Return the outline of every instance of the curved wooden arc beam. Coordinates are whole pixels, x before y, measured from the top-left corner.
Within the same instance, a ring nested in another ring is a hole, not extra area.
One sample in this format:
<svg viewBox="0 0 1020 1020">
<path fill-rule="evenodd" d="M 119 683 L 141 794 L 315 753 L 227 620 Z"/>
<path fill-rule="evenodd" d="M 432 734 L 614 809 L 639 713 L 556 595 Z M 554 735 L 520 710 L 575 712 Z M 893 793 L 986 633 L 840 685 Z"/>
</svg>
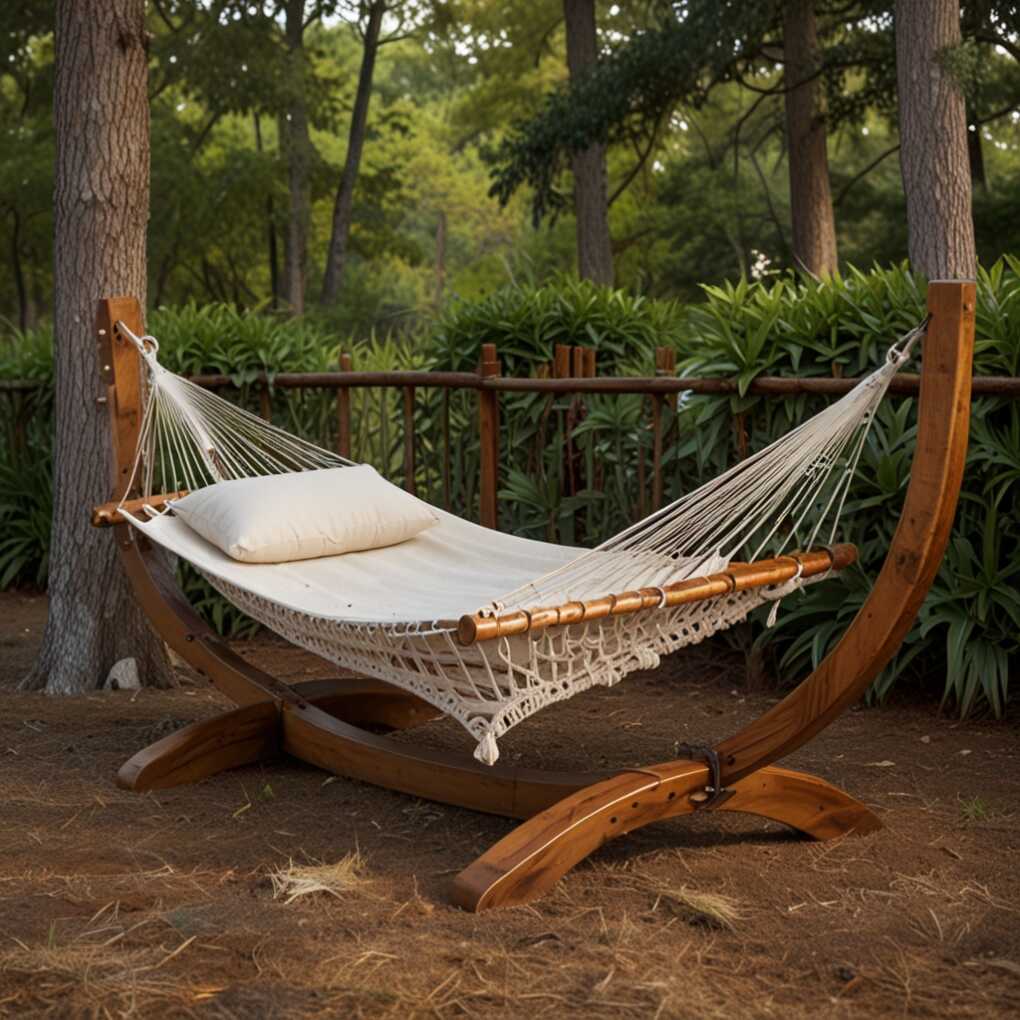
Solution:
<svg viewBox="0 0 1020 1020">
<path fill-rule="evenodd" d="M 709 783 L 708 767 L 693 762 L 679 761 L 622 774 L 579 791 L 520 825 L 467 868 L 455 879 L 453 898 L 463 908 L 474 911 L 525 903 L 543 895 L 567 872 L 604 843 L 648 824 L 691 813 L 699 808 L 693 797 Z M 716 809 L 747 813 L 780 822 L 816 839 L 828 839 L 851 832 L 862 834 L 881 828 L 881 822 L 865 805 L 817 777 L 768 766 L 734 785 L 732 795 Z"/>
<path fill-rule="evenodd" d="M 721 759 L 723 784 L 730 784 L 802 746 L 861 697 L 895 653 L 908 632 L 940 566 L 955 515 L 967 451 L 976 294 L 974 283 L 937 281 L 928 286 L 928 308 L 932 316 L 924 343 L 917 444 L 906 499 L 886 560 L 868 598 L 837 645 L 807 679 L 764 715 L 715 748 Z"/>
</svg>

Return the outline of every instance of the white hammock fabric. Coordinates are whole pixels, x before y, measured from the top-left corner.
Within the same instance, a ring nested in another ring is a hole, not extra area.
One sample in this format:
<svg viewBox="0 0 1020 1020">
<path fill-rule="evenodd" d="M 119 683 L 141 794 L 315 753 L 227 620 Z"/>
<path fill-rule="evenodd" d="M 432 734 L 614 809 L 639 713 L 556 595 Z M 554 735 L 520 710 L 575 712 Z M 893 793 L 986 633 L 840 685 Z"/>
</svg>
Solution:
<svg viewBox="0 0 1020 1020">
<path fill-rule="evenodd" d="M 541 630 L 464 647 L 456 641 L 457 620 L 464 614 L 538 608 L 665 584 L 722 571 L 733 558 L 756 559 L 763 553 L 833 541 L 850 480 L 878 403 L 922 330 L 921 326 L 892 347 L 884 364 L 841 399 L 754 456 L 592 550 L 553 545 L 495 532 L 436 509 L 441 522 L 408 542 L 387 548 L 278 565 L 235 562 L 172 515 L 124 516 L 151 540 L 193 564 L 219 592 L 252 617 L 288 640 L 346 668 L 399 685 L 459 721 L 477 742 L 476 757 L 490 765 L 498 759 L 497 739 L 536 710 L 596 685 L 612 685 L 634 670 L 656 667 L 661 655 L 698 642 L 742 620 L 756 607 L 785 595 L 805 581 L 743 591 L 700 602 Z M 227 479 L 345 465 L 350 462 L 274 426 L 161 367 L 157 359 L 158 345 L 152 337 L 139 338 L 119 326 L 136 343 L 148 369 L 148 391 L 132 483 L 146 496 L 200 487 Z"/>
</svg>

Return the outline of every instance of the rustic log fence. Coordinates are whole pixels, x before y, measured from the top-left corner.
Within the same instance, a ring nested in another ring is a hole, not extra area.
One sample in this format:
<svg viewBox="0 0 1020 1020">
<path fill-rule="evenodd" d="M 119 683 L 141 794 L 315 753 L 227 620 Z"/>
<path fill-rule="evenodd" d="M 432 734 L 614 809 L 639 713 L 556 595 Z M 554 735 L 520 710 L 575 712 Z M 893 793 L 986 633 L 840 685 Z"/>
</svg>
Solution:
<svg viewBox="0 0 1020 1020">
<path fill-rule="evenodd" d="M 481 523 L 492 528 L 498 527 L 500 440 L 500 393 L 526 393 L 575 397 L 566 412 L 564 453 L 568 486 L 575 486 L 573 428 L 585 411 L 578 398 L 591 394 L 639 395 L 648 399 L 651 410 L 651 508 L 645 505 L 648 468 L 643 447 L 637 465 L 642 514 L 663 504 L 664 413 L 668 398 L 683 393 L 720 396 L 739 395 L 738 382 L 724 378 L 682 378 L 675 375 L 675 351 L 659 347 L 655 353 L 655 377 L 599 377 L 596 373 L 596 350 L 588 347 L 557 345 L 551 363 L 540 367 L 534 378 L 502 376 L 496 344 L 483 344 L 478 372 L 426 371 L 354 371 L 351 354 L 343 352 L 336 372 L 261 374 L 254 379 L 261 417 L 271 418 L 273 389 L 336 390 L 336 451 L 346 458 L 352 455 L 352 390 L 365 388 L 400 389 L 402 393 L 403 445 L 403 485 L 413 494 L 416 490 L 416 393 L 421 389 L 444 390 L 442 431 L 445 456 L 441 471 L 444 502 L 449 506 L 451 486 L 449 456 L 449 392 L 471 390 L 478 392 L 479 468 L 479 511 Z M 789 378 L 761 376 L 750 383 L 744 392 L 749 395 L 778 398 L 806 395 L 834 397 L 847 393 L 857 382 L 856 378 L 830 377 Z M 34 397 L 48 386 L 36 380 L 0 380 L 0 394 L 10 400 L 15 444 L 23 443 L 26 412 L 30 414 Z M 1020 377 L 983 376 L 974 378 L 972 396 L 1020 399 Z M 889 393 L 900 396 L 917 396 L 921 377 L 902 373 L 893 379 Z M 228 375 L 194 375 L 190 380 L 213 391 L 237 386 Z M 744 424 L 734 421 L 738 450 Z"/>
</svg>

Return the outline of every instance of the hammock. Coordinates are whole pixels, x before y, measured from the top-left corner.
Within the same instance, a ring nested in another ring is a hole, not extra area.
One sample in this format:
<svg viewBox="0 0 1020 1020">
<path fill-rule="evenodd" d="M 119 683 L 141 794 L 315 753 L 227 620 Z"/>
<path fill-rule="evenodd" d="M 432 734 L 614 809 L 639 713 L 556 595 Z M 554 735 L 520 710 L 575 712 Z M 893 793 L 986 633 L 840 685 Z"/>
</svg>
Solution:
<svg viewBox="0 0 1020 1020">
<path fill-rule="evenodd" d="M 231 479 L 350 465 L 349 461 L 285 431 L 170 372 L 158 363 L 158 341 L 137 336 L 121 322 L 118 327 L 137 347 L 147 370 L 147 395 L 128 494 L 140 490 L 143 498 L 120 502 L 124 518 L 153 542 L 191 563 L 216 589 L 244 612 L 293 643 L 342 666 L 402 687 L 460 722 L 477 742 L 475 757 L 490 765 L 498 759 L 497 739 L 535 711 L 593 686 L 614 684 L 632 671 L 658 666 L 660 656 L 702 640 L 745 619 L 753 609 L 771 600 L 773 623 L 779 598 L 852 562 L 853 549 L 833 546 L 850 482 L 878 404 L 924 328 L 920 326 L 893 344 L 883 364 L 840 399 L 766 448 L 590 551 L 497 533 L 437 509 L 438 525 L 397 546 L 293 563 L 257 564 L 235 562 L 172 515 L 172 501 L 161 496 Z M 816 551 L 785 556 L 792 548 Z"/>
</svg>

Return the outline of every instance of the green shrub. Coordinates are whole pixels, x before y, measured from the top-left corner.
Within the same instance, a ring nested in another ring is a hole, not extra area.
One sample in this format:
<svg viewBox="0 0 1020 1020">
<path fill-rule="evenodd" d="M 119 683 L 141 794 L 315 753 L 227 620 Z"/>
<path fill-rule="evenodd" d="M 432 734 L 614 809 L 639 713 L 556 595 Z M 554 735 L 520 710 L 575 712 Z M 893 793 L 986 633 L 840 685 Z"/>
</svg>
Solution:
<svg viewBox="0 0 1020 1020">
<path fill-rule="evenodd" d="M 599 375 L 634 374 L 635 367 L 650 371 L 655 346 L 671 346 L 677 339 L 684 316 L 682 306 L 675 302 L 654 301 L 565 276 L 543 285 L 510 285 L 477 302 L 459 301 L 451 303 L 425 335 L 423 342 L 431 367 L 453 371 L 473 371 L 477 368 L 483 343 L 497 344 L 504 374 L 515 376 L 533 375 L 538 366 L 551 362 L 556 344 L 592 346 L 597 352 Z"/>
</svg>

